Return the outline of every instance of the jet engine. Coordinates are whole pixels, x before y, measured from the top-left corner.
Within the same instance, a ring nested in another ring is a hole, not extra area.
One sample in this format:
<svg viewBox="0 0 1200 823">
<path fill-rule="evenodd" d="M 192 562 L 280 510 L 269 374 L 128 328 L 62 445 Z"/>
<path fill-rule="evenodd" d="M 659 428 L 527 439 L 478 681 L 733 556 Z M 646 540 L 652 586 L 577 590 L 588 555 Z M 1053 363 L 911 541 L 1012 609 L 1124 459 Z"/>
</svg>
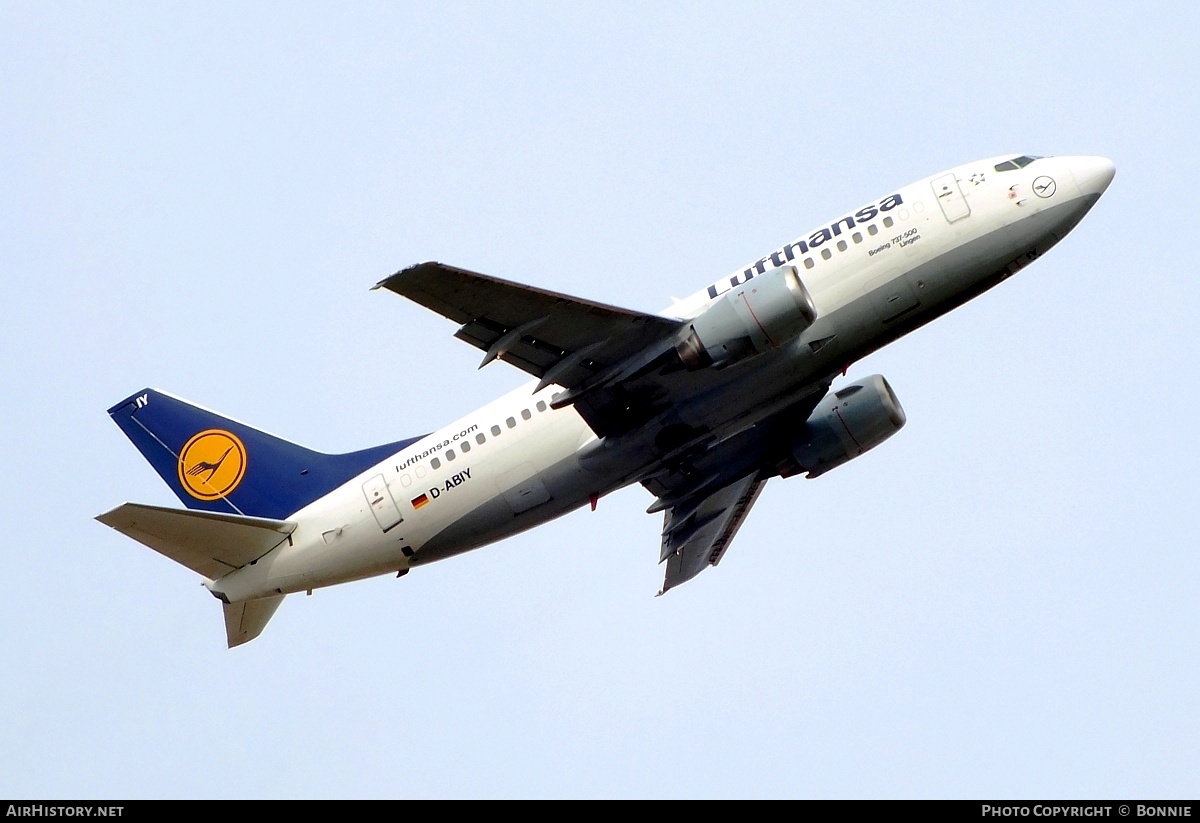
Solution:
<svg viewBox="0 0 1200 823">
<path fill-rule="evenodd" d="M 811 297 L 793 265 L 770 270 L 731 289 L 691 321 L 682 339 L 674 348 L 688 371 L 713 366 L 721 368 L 777 347 L 798 335 L 815 321 L 817 313 Z"/>
<path fill-rule="evenodd" d="M 826 395 L 811 414 L 779 468 L 782 476 L 787 477 L 803 472 L 811 479 L 847 462 L 886 440 L 905 425 L 906 416 L 891 387 L 881 375 L 872 375 Z"/>
</svg>

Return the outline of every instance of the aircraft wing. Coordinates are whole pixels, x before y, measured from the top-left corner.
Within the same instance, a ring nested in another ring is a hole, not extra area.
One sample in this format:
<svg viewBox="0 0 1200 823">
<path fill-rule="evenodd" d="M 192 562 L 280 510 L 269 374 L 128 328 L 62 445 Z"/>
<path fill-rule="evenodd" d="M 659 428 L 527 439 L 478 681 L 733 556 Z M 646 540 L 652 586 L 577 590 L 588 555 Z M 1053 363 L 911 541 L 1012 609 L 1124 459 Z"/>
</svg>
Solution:
<svg viewBox="0 0 1200 823">
<path fill-rule="evenodd" d="M 647 511 L 665 511 L 659 562 L 666 562 L 665 580 L 660 595 L 694 577 L 708 567 L 719 563 L 769 478 L 777 474 L 779 459 L 795 430 L 796 422 L 806 420 L 828 391 L 828 384 L 822 384 L 787 408 L 722 443 L 664 461 L 653 474 L 642 480 L 643 486 L 658 498 Z"/>
<path fill-rule="evenodd" d="M 433 262 L 425 262 L 403 269 L 375 285 L 405 296 L 461 325 L 455 336 L 487 352 L 480 367 L 498 358 L 542 379 L 539 388 L 554 383 L 571 390 L 676 333 L 680 321 L 593 302 Z"/>
<path fill-rule="evenodd" d="M 766 483 L 766 477 L 758 472 L 708 494 L 700 499 L 684 500 L 667 511 L 664 520 L 660 561 L 666 561 L 665 579 L 660 595 L 694 577 L 710 565 L 717 565 Z"/>
</svg>

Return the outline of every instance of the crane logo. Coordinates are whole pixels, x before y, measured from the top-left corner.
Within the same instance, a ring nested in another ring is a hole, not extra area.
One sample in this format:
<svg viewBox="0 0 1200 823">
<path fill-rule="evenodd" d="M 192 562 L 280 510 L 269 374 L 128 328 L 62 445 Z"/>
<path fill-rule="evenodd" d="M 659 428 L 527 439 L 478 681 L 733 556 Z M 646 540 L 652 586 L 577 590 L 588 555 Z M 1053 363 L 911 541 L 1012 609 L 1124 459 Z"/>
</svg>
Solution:
<svg viewBox="0 0 1200 823">
<path fill-rule="evenodd" d="M 181 450 L 178 466 L 178 475 L 183 488 L 192 496 L 200 500 L 209 501 L 224 498 L 235 490 L 243 478 L 246 470 L 247 458 L 245 447 L 239 438 L 229 431 L 218 429 L 210 429 L 194 435 Z"/>
<path fill-rule="evenodd" d="M 1042 175 L 1035 179 L 1033 183 L 1033 189 L 1036 195 L 1042 198 L 1049 198 L 1056 192 L 1056 183 L 1051 177 Z"/>
</svg>

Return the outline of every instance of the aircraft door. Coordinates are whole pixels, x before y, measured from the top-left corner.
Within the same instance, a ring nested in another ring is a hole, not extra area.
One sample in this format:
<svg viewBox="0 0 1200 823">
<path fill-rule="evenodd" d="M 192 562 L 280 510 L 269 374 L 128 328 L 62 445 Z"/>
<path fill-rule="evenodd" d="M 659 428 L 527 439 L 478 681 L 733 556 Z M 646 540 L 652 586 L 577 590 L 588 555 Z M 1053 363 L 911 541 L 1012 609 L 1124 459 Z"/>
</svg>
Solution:
<svg viewBox="0 0 1200 823">
<path fill-rule="evenodd" d="M 363 486 L 364 493 L 374 515 L 381 529 L 386 532 L 404 520 L 403 519 L 386 483 L 384 476 L 379 474 L 365 482 Z"/>
<path fill-rule="evenodd" d="M 948 173 L 933 180 L 931 184 L 934 193 L 946 219 L 950 223 L 954 223 L 970 215 L 971 210 L 962 193 L 954 173 Z"/>
</svg>

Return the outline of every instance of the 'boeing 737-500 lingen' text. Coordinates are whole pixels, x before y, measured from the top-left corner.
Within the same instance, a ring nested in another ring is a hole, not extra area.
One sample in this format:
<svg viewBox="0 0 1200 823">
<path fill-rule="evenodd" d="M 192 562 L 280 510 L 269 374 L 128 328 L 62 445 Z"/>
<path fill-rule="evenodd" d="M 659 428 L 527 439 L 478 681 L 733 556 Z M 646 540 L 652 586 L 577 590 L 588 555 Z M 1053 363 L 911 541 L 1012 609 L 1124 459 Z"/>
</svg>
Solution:
<svg viewBox="0 0 1200 823">
<path fill-rule="evenodd" d="M 236 646 L 259 635 L 286 594 L 389 573 L 398 573 L 473 549 L 546 522 L 628 484 L 641 483 L 655 498 L 647 511 L 664 513 L 659 561 L 666 564 L 662 593 L 718 563 L 766 483 L 772 476 L 818 476 L 878 445 L 904 426 L 905 414 L 887 381 L 877 374 L 833 387 L 834 379 L 859 359 L 999 283 L 1041 256 L 1073 229 L 1111 183 L 1115 166 L 1102 157 L 1005 156 L 966 164 L 888 193 L 755 260 L 657 315 L 617 308 L 431 262 L 408 267 L 377 284 L 440 313 L 459 326 L 455 336 L 485 351 L 482 366 L 498 358 L 531 374 L 535 380 L 430 434 L 343 455 L 311 451 L 156 390 L 145 389 L 110 408 L 109 414 L 188 508 L 126 503 L 96 518 L 204 576 L 204 586 L 223 603 L 228 643 Z"/>
</svg>

